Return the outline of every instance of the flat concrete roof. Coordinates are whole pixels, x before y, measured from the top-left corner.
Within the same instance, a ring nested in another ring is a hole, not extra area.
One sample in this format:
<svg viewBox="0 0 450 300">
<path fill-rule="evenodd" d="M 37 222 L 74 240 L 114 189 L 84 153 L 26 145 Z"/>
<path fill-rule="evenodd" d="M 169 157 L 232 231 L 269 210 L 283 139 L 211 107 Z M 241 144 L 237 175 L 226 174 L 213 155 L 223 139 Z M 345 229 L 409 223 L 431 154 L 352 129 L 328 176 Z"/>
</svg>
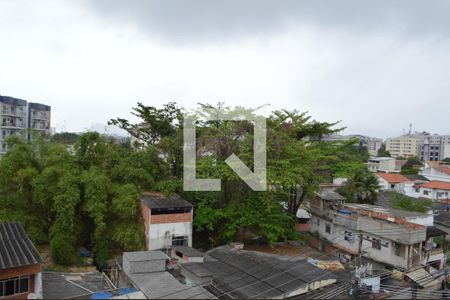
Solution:
<svg viewBox="0 0 450 300">
<path fill-rule="evenodd" d="M 123 255 L 127 260 L 131 262 L 142 261 L 161 260 L 165 260 L 170 258 L 169 257 L 161 251 L 139 251 L 137 252 L 124 252 Z"/>
</svg>

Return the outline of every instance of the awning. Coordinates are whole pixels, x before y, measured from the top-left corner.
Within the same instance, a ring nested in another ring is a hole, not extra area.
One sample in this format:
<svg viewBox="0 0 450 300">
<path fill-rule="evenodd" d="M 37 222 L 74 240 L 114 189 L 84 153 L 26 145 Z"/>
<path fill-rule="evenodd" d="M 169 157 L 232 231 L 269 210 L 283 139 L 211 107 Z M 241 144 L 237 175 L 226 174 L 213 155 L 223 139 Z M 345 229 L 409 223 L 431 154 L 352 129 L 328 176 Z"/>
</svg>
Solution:
<svg viewBox="0 0 450 300">
<path fill-rule="evenodd" d="M 447 232 L 444 231 L 434 226 L 427 226 L 426 235 L 427 238 L 441 236 L 447 235 Z"/>
<path fill-rule="evenodd" d="M 423 268 L 419 268 L 419 269 L 406 273 L 405 276 L 409 278 L 421 287 L 426 288 L 432 288 L 440 284 L 441 283 L 432 276 Z"/>
</svg>

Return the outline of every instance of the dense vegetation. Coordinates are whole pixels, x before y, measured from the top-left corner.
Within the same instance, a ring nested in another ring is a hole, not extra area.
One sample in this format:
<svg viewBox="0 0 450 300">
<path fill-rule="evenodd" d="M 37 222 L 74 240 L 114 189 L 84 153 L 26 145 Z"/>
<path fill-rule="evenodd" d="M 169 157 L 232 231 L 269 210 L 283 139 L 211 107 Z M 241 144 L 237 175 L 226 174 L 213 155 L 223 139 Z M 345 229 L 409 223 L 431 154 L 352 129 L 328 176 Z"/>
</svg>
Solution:
<svg viewBox="0 0 450 300">
<path fill-rule="evenodd" d="M 401 170 L 401 174 L 408 175 L 417 175 L 420 168 L 423 164 L 423 163 L 418 157 L 414 156 L 413 157 L 409 157 L 406 162 L 402 167 Z"/>
<path fill-rule="evenodd" d="M 390 191 L 389 196 L 389 197 L 394 208 L 404 210 L 417 212 L 426 213 L 431 209 L 433 202 L 432 200 L 428 199 L 413 199 L 410 197 L 396 193 Z"/>
<path fill-rule="evenodd" d="M 96 133 L 88 133 L 79 137 L 75 145 L 75 153 L 71 155 L 64 144 L 52 143 L 36 137 L 30 144 L 18 139 L 9 139 L 10 151 L 0 161 L 0 186 L 1 202 L 0 221 L 19 221 L 23 223 L 32 239 L 38 243 L 49 243 L 55 262 L 67 265 L 77 261 L 77 246 L 82 245 L 93 250 L 97 265 L 103 266 L 114 249 L 131 250 L 142 249 L 144 240 L 137 199 L 141 190 L 150 187 L 156 177 L 164 173 L 163 165 L 152 148 L 137 153 L 130 149 L 110 142 Z"/>
<path fill-rule="evenodd" d="M 197 178 L 221 178 L 223 189 L 219 192 L 184 192 L 182 188 L 183 111 L 172 102 L 159 109 L 139 103 L 132 112 L 141 120 L 135 124 L 120 118 L 109 121 L 130 133 L 138 142 L 118 143 L 94 133 L 88 133 L 78 136 L 71 134 L 61 134 L 49 140 L 38 138 L 29 143 L 13 137 L 8 141 L 10 150 L 0 161 L 0 221 L 19 221 L 23 223 L 32 239 L 37 243 L 49 244 L 55 262 L 68 265 L 77 261 L 77 247 L 83 246 L 93 251 L 97 266 L 103 266 L 114 251 L 128 251 L 142 249 L 144 244 L 143 225 L 138 207 L 139 194 L 145 189 L 168 193 L 177 192 L 195 205 L 194 225 L 197 242 L 203 242 L 205 247 L 212 246 L 236 239 L 240 233 L 266 236 L 271 242 L 295 238 L 293 227 L 295 214 L 302 202 L 317 191 L 320 183 L 330 182 L 333 177 L 350 176 L 361 171 L 368 156 L 366 149 L 354 145 L 355 141 L 344 143 L 323 142 L 321 137 L 342 130 L 335 127 L 337 123 L 317 122 L 305 113 L 284 110 L 273 112 L 267 120 L 267 177 L 269 190 L 265 192 L 253 192 L 224 162 L 233 152 L 251 168 L 253 161 L 253 125 L 246 121 L 205 121 L 205 117 L 232 109 L 221 105 L 200 105 L 197 133 Z M 66 144 L 74 144 L 70 149 Z"/>
</svg>

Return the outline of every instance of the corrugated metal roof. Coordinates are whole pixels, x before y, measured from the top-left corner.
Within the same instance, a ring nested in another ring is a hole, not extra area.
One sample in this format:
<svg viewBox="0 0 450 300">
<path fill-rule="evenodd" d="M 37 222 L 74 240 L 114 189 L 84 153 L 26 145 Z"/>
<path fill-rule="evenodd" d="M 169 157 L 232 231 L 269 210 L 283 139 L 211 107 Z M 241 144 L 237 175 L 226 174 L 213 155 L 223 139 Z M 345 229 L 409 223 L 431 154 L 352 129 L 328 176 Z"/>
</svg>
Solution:
<svg viewBox="0 0 450 300">
<path fill-rule="evenodd" d="M 8 268 L 17 267 L 35 264 L 42 262 L 41 256 L 27 235 L 22 225 L 18 223 L 0 223 L 0 269 L 4 269 Z"/>
</svg>

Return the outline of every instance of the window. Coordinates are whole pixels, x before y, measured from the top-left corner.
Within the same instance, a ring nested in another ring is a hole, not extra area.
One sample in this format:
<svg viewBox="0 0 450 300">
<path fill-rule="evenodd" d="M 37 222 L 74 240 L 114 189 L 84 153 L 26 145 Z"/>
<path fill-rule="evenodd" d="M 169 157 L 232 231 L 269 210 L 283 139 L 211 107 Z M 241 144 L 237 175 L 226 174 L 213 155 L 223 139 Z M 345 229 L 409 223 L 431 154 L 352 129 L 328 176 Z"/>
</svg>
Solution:
<svg viewBox="0 0 450 300">
<path fill-rule="evenodd" d="M 393 241 L 393 246 L 395 255 L 398 256 L 402 256 L 401 253 L 401 244 L 394 242 Z"/>
<path fill-rule="evenodd" d="M 172 246 L 188 246 L 188 236 L 174 236 L 172 239 Z"/>
<path fill-rule="evenodd" d="M 17 277 L 0 281 L 0 298 L 5 296 L 9 296 L 22 293 L 27 293 L 29 290 L 29 276 L 20 276 L 22 277 Z"/>
<path fill-rule="evenodd" d="M 331 232 L 331 225 L 330 224 L 326 224 L 325 229 L 326 233 L 330 234 Z"/>
<path fill-rule="evenodd" d="M 381 240 L 377 239 L 374 238 L 372 241 L 372 248 L 376 249 L 381 250 Z"/>
<path fill-rule="evenodd" d="M 352 232 L 348 231 L 345 231 L 344 236 L 344 240 L 348 241 L 350 243 L 354 243 L 355 240 L 353 235 Z"/>
</svg>

